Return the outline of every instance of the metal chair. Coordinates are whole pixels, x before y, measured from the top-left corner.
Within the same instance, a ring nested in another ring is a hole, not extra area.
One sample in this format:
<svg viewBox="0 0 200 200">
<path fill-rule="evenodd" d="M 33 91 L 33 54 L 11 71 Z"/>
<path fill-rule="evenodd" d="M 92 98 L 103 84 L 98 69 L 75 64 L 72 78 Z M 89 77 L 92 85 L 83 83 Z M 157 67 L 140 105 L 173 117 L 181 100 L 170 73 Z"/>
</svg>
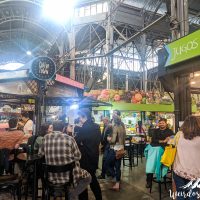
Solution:
<svg viewBox="0 0 200 200">
<path fill-rule="evenodd" d="M 62 197 L 64 192 L 65 196 L 65 200 L 68 200 L 69 192 L 69 188 L 73 182 L 73 169 L 75 166 L 75 162 L 72 163 L 66 165 L 62 165 L 58 166 L 54 165 L 43 164 L 44 172 L 44 184 L 45 200 L 50 200 L 50 196 L 53 196 L 55 200 L 56 198 L 57 197 Z M 53 173 L 51 174 L 58 173 L 66 173 L 64 172 L 69 172 L 69 181 L 65 183 L 59 184 L 55 184 L 49 181 L 49 173 Z"/>
<path fill-rule="evenodd" d="M 163 199 L 161 198 L 162 192 L 162 191 L 161 187 L 163 183 L 165 187 L 165 190 L 167 190 L 167 183 L 171 183 L 170 184 L 172 183 L 172 178 L 167 176 L 166 174 L 165 178 L 164 176 L 162 181 L 160 181 L 156 180 L 156 176 L 155 178 L 154 176 L 152 182 L 159 184 L 158 185 L 159 192 L 158 190 L 159 194 L 159 200 Z M 168 174 L 170 174 L 173 172 L 170 170 L 169 169 Z M 152 184 L 150 188 L 150 194 L 152 191 Z"/>
</svg>

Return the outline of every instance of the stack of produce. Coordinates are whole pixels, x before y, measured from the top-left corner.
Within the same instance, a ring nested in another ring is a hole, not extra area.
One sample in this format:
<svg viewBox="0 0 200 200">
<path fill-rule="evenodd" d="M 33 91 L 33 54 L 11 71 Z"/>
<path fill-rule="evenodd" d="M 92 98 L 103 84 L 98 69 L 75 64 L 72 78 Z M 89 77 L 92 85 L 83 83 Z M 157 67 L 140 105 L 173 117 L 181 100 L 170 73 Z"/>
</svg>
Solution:
<svg viewBox="0 0 200 200">
<path fill-rule="evenodd" d="M 137 104 L 172 104 L 173 102 L 170 97 L 167 93 L 164 93 L 162 96 L 159 91 L 152 91 L 144 92 L 143 90 L 139 90 L 137 89 L 133 91 L 115 90 L 104 89 L 102 90 L 93 90 L 88 93 L 85 93 L 84 95 L 92 98 L 106 102 L 123 102 Z"/>
</svg>

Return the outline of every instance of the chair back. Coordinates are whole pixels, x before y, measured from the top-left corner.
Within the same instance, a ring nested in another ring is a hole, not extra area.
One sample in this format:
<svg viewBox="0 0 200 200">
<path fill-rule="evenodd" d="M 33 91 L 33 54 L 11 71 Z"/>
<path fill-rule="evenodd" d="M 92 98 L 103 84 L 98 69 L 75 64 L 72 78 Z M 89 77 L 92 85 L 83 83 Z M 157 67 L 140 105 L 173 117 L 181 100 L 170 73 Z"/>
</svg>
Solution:
<svg viewBox="0 0 200 200">
<path fill-rule="evenodd" d="M 51 165 L 44 163 L 43 162 L 44 174 L 44 180 L 47 181 L 48 181 L 48 174 L 51 173 L 62 173 L 69 172 L 69 183 L 73 183 L 73 170 L 75 166 L 75 162 L 70 163 L 65 165 Z"/>
<path fill-rule="evenodd" d="M 154 137 L 153 136 L 155 132 L 156 128 L 149 128 L 148 132 L 148 136 L 150 137 Z"/>
<path fill-rule="evenodd" d="M 28 139 L 27 146 L 27 151 L 29 154 L 33 154 L 34 152 L 34 145 L 36 140 L 38 136 L 37 135 L 33 135 Z M 32 149 L 28 149 L 29 145 L 31 148 Z"/>
</svg>

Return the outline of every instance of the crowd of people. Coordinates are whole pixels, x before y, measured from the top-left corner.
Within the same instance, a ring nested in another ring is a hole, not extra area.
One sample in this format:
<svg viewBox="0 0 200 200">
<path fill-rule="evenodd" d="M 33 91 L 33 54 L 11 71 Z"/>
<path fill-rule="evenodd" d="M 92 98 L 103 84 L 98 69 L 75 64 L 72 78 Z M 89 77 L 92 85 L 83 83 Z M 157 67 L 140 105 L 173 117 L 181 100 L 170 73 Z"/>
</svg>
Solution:
<svg viewBox="0 0 200 200">
<path fill-rule="evenodd" d="M 104 152 L 102 172 L 102 178 L 106 176 L 103 173 L 107 174 L 109 170 L 111 177 L 116 177 L 116 184 L 110 189 L 115 190 L 119 190 L 120 186 L 121 168 L 121 156 L 117 159 L 116 152 L 124 149 L 125 133 L 125 129 L 124 125 L 121 121 L 119 111 L 114 112 L 112 122 L 108 118 L 104 118 L 104 127 L 103 134 L 101 134 L 100 126 L 94 122 L 90 109 L 81 109 L 78 113 L 78 119 L 76 122 L 74 127 L 61 121 L 56 121 L 52 123 L 46 123 L 42 124 L 38 135 L 36 136 L 32 135 L 34 127 L 33 125 L 33 121 L 28 118 L 28 113 L 22 113 L 20 120 L 12 117 L 9 121 L 9 127 L 8 131 L 3 132 L 0 134 L 0 138 L 2 142 L 0 145 L 0 149 L 14 149 L 19 148 L 20 145 L 26 144 L 32 141 L 33 145 L 33 152 L 45 157 L 46 163 L 52 165 L 63 165 L 75 162 L 75 166 L 73 172 L 74 187 L 70 192 L 70 199 L 76 199 L 85 200 L 89 199 L 87 187 L 89 185 L 96 199 L 101 200 L 102 196 L 100 185 L 96 176 L 96 170 L 98 169 L 99 159 L 99 152 L 100 142 L 102 145 L 102 151 Z M 48 177 L 54 183 L 63 183 L 69 180 L 69 173 L 61 173 Z M 9 172 L 9 167 L 6 168 L 6 173 Z"/>
<path fill-rule="evenodd" d="M 73 183 L 74 187 L 70 190 L 70 199 L 76 199 L 85 200 L 89 199 L 87 189 L 89 185 L 96 199 L 101 200 L 102 196 L 101 188 L 98 179 L 104 179 L 109 176 L 116 179 L 115 184 L 109 189 L 116 191 L 120 191 L 121 171 L 121 162 L 125 152 L 124 149 L 126 134 L 125 126 L 122 121 L 120 116 L 121 112 L 117 110 L 113 112 L 112 120 L 106 117 L 102 119 L 104 126 L 102 132 L 99 125 L 95 123 L 89 109 L 81 109 L 78 113 L 78 118 L 75 122 L 74 127 L 61 121 L 56 121 L 52 123 L 46 123 L 42 124 L 38 135 L 34 137 L 33 152 L 45 157 L 46 163 L 52 165 L 63 165 L 75 162 L 75 166 L 73 170 Z M 187 188 L 182 187 L 190 182 L 200 178 L 200 163 L 198 158 L 200 154 L 200 119 L 194 116 L 188 116 L 184 122 L 179 131 L 176 135 L 179 135 L 177 145 L 177 151 L 173 167 L 173 178 L 178 192 L 186 192 Z M 28 113 L 22 113 L 21 120 L 14 118 L 9 119 L 9 130 L 0 133 L 0 149 L 17 149 L 20 145 L 27 144 L 33 137 L 33 121 L 28 118 Z M 158 125 L 159 129 L 155 129 L 150 144 L 146 148 L 148 157 L 146 164 L 147 179 L 146 187 L 149 188 L 152 186 L 153 176 L 157 160 L 155 160 L 156 157 L 163 154 L 165 148 L 174 137 L 174 132 L 168 128 L 166 119 L 160 119 Z M 69 173 L 50 174 L 49 180 L 54 183 L 64 183 L 69 180 Z M 102 161 L 102 169 L 101 173 L 97 178 L 96 173 L 98 167 L 100 150 L 103 154 Z M 1 160 L 1 163 L 5 163 L 6 174 L 9 172 L 9 161 Z M 197 188 L 192 188 L 192 192 L 197 192 Z M 19 159 L 26 159 L 24 156 Z M 177 197 L 178 200 L 182 198 Z M 190 199 L 196 199 L 195 197 Z"/>
</svg>

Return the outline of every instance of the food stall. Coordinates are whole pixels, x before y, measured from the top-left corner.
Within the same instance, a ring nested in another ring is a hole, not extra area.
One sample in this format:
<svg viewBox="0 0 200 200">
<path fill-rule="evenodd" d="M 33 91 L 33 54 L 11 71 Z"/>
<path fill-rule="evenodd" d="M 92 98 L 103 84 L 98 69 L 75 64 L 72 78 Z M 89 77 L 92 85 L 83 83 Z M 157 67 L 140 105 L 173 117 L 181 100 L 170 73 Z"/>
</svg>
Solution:
<svg viewBox="0 0 200 200">
<path fill-rule="evenodd" d="M 104 89 L 106 90 L 93 90 L 88 93 L 84 93 L 84 95 L 91 98 L 100 100 L 112 104 L 112 107 L 109 106 L 105 107 L 94 108 L 93 113 L 96 121 L 100 124 L 102 117 L 106 116 L 112 118 L 112 112 L 116 109 L 121 111 L 122 122 L 123 121 L 127 128 L 127 134 L 137 133 L 137 128 L 138 122 L 142 121 L 144 127 L 147 131 L 152 124 L 155 127 L 157 123 L 160 118 L 166 118 L 170 127 L 174 130 L 174 125 L 175 121 L 174 112 L 173 93 L 167 94 L 169 93 L 165 92 L 161 94 L 157 91 L 150 91 L 146 92 L 138 90 L 133 91 L 115 90 L 110 90 Z M 193 112 L 196 112 L 197 108 L 196 103 L 198 101 L 196 96 L 194 96 L 193 105 Z"/>
<path fill-rule="evenodd" d="M 15 114 L 17 108 L 17 115 L 20 115 L 21 111 L 25 110 L 28 111 L 33 112 L 33 120 L 36 125 L 36 135 L 41 123 L 47 120 L 47 116 L 51 111 L 53 109 L 58 111 L 58 113 L 53 112 L 53 114 L 62 115 L 69 109 L 65 108 L 76 104 L 82 107 L 86 107 L 99 106 L 103 105 L 105 106 L 110 105 L 93 99 L 83 96 L 84 85 L 71 79 L 62 76 L 56 73 L 56 68 L 54 62 L 50 58 L 46 57 L 38 57 L 32 62 L 31 66 L 26 69 L 19 70 L 13 71 L 6 71 L 0 72 L 0 106 L 4 111 L 2 115 L 1 126 L 5 128 L 7 127 L 6 121 L 2 119 L 4 119 L 3 115 L 11 116 Z M 55 107 L 61 107 L 56 109 Z M 51 119 L 55 121 L 55 118 Z M 5 108 L 7 108 L 6 113 Z"/>
</svg>

